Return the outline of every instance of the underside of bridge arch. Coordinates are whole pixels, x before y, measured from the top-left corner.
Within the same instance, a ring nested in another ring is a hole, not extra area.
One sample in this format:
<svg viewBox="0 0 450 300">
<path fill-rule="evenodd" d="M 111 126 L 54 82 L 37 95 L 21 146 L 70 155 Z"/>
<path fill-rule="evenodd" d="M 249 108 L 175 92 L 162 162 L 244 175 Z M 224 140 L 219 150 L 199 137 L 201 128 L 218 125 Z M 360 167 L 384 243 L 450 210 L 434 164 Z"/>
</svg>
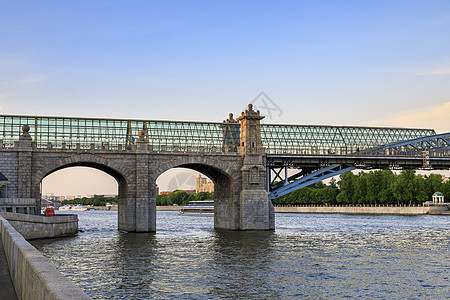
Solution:
<svg viewBox="0 0 450 300">
<path fill-rule="evenodd" d="M 97 169 L 106 173 L 111 176 L 117 180 L 124 177 L 120 172 L 111 167 L 97 162 L 84 161 L 81 161 L 77 162 L 64 164 L 53 169 L 44 176 L 45 177 L 59 170 L 60 170 L 72 167 L 88 167 L 92 168 Z"/>
<path fill-rule="evenodd" d="M 92 161 L 84 159 L 72 158 L 70 162 L 62 161 L 51 163 L 40 168 L 36 168 L 32 185 L 32 193 L 34 198 L 40 200 L 41 194 L 41 184 L 43 179 L 48 176 L 57 171 L 73 167 L 90 167 L 104 172 L 114 178 L 118 184 L 118 195 L 119 211 L 127 210 L 129 206 L 129 203 L 134 203 L 134 196 L 132 191 L 130 191 L 129 185 L 131 180 L 119 166 L 109 166 L 104 162 Z M 124 230 L 135 231 L 135 224 L 128 224 Z M 119 229 L 122 229 L 120 223 L 120 212 L 119 215 Z"/>
<path fill-rule="evenodd" d="M 214 184 L 214 227 L 217 229 L 228 229 L 235 230 L 239 229 L 239 199 L 240 187 L 239 189 L 240 178 L 236 178 L 236 174 L 232 175 L 217 167 L 203 163 L 180 163 L 172 168 L 176 167 L 190 169 L 201 173 L 210 178 Z"/>
<path fill-rule="evenodd" d="M 79 161 L 81 162 L 70 163 L 59 166 L 53 169 L 48 172 L 41 178 L 40 183 L 46 177 L 51 174 L 57 171 L 68 168 L 75 167 L 88 167 L 96 169 L 104 172 L 112 177 L 117 181 L 118 185 L 118 198 L 125 198 L 127 194 L 127 181 L 124 176 L 119 172 L 111 167 L 105 165 L 100 163 L 95 162 L 83 161 Z"/>
</svg>

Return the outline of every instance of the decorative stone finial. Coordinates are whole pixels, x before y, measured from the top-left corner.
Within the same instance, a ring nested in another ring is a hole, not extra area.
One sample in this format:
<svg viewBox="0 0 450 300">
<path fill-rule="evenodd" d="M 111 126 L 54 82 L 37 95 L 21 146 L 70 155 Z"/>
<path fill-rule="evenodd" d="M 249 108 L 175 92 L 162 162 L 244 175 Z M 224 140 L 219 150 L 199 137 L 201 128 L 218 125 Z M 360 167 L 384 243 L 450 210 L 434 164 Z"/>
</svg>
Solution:
<svg viewBox="0 0 450 300">
<path fill-rule="evenodd" d="M 237 122 L 233 117 L 233 113 L 229 113 L 229 118 L 223 121 L 223 123 L 237 123 Z"/>
<path fill-rule="evenodd" d="M 23 135 L 25 136 L 29 135 L 29 131 L 30 129 L 29 125 L 23 125 L 22 127 Z"/>
<path fill-rule="evenodd" d="M 255 112 L 253 109 L 253 105 L 252 104 L 248 104 L 248 109 L 241 113 L 241 116 L 236 120 L 240 121 L 244 119 L 251 119 L 260 120 L 264 118 L 264 116 L 260 116 L 260 114 L 259 110 Z"/>
<path fill-rule="evenodd" d="M 139 130 L 138 133 L 139 139 L 140 141 L 144 141 L 145 139 L 145 131 L 143 130 Z"/>
</svg>

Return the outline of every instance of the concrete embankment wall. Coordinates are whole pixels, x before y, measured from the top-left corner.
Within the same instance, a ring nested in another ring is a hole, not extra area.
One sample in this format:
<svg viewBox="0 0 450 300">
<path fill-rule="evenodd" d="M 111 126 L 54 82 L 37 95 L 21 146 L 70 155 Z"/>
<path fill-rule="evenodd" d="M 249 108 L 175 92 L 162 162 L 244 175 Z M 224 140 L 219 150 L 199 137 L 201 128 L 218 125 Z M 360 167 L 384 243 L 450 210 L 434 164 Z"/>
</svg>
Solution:
<svg viewBox="0 0 450 300">
<path fill-rule="evenodd" d="M 180 206 L 158 206 L 156 207 L 157 211 L 178 211 L 180 210 Z M 118 210 L 118 206 L 113 206 L 109 208 L 110 207 L 102 206 L 97 206 L 92 208 L 94 208 L 94 210 L 101 210 L 116 211 Z"/>
<path fill-rule="evenodd" d="M 157 211 L 180 211 L 181 206 L 158 206 L 156 207 Z"/>
<path fill-rule="evenodd" d="M 294 207 L 275 207 L 275 212 L 282 213 L 318 213 L 341 214 L 359 214 L 402 215 L 414 215 L 437 214 L 442 214 L 448 212 L 448 206 L 433 206 L 411 207 L 408 206 L 404 207 L 367 207 L 363 206 L 359 207 L 350 207 L 328 206 L 310 206 Z"/>
<path fill-rule="evenodd" d="M 37 215 L 10 213 L 3 212 L 1 214 L 26 240 L 44 238 L 50 238 L 76 235 L 78 232 L 78 215 L 57 215 L 49 217 Z"/>
<path fill-rule="evenodd" d="M 118 211 L 118 206 L 116 205 L 112 206 L 95 206 L 91 207 L 95 210 L 99 210 L 112 211 Z"/>
<path fill-rule="evenodd" d="M 3 246 L 7 260 L 11 277 L 18 299 L 48 300 L 85 299 L 90 299 L 89 296 L 67 278 L 60 274 L 52 264 L 35 248 L 24 239 L 13 227 L 6 219 L 0 216 L 0 232 Z"/>
</svg>

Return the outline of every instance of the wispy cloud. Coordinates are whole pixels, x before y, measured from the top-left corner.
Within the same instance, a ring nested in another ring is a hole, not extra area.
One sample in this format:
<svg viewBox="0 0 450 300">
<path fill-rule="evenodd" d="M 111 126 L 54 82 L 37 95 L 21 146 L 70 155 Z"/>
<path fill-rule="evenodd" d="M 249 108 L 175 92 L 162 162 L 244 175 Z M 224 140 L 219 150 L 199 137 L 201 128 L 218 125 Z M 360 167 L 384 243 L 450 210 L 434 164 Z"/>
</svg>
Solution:
<svg viewBox="0 0 450 300">
<path fill-rule="evenodd" d="M 48 76 L 41 74 L 36 74 L 32 75 L 28 75 L 26 76 L 13 78 L 1 81 L 0 79 L 0 84 L 11 87 L 12 86 L 21 86 L 35 84 L 40 83 L 46 80 Z"/>
<path fill-rule="evenodd" d="M 37 74 L 33 75 L 26 76 L 24 77 L 19 79 L 18 82 L 23 84 L 27 84 L 38 83 L 43 81 L 47 78 L 43 75 Z"/>
<path fill-rule="evenodd" d="M 432 106 L 427 106 L 417 109 L 404 111 L 375 120 L 365 122 L 365 125 L 374 126 L 387 126 L 400 127 L 423 128 L 428 128 L 435 129 L 437 133 L 450 132 L 450 102 L 445 102 L 438 105 Z"/>
<path fill-rule="evenodd" d="M 420 73 L 417 74 L 419 75 L 427 76 L 438 75 L 450 75 L 450 67 L 445 67 L 447 68 L 440 68 L 427 70 L 423 71 Z"/>
<path fill-rule="evenodd" d="M 395 72 L 402 73 L 409 75 L 418 76 L 445 76 L 450 75 L 450 67 L 448 63 L 439 66 L 429 67 L 406 68 L 400 69 L 394 69 L 391 71 Z"/>
</svg>

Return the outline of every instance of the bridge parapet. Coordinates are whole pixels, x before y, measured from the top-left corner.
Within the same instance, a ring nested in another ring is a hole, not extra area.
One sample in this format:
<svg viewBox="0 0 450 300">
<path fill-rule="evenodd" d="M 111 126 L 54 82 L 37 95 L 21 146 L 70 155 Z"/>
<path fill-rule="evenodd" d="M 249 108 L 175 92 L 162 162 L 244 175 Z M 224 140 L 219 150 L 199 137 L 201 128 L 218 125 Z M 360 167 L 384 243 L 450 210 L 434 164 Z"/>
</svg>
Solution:
<svg viewBox="0 0 450 300">
<path fill-rule="evenodd" d="M 134 144 L 127 146 L 120 144 L 114 144 L 110 145 L 109 143 L 96 144 L 92 143 L 91 144 L 71 143 L 54 143 L 48 142 L 44 144 L 39 144 L 35 141 L 31 141 L 31 149 L 34 151 L 50 152 L 55 151 L 65 151 L 78 153 L 97 152 L 107 152 L 130 153 L 136 152 L 138 149 L 138 145 Z M 140 151 L 159 153 L 197 153 L 231 155 L 238 155 L 237 153 L 226 148 L 224 149 L 217 148 L 216 146 L 199 146 L 195 147 L 191 146 L 163 145 L 159 145 L 156 147 L 150 144 L 144 144 L 139 147 Z M 16 151 L 20 148 L 19 141 L 15 141 L 11 143 L 4 143 L 0 139 L 0 150 L 7 151 Z"/>
</svg>

